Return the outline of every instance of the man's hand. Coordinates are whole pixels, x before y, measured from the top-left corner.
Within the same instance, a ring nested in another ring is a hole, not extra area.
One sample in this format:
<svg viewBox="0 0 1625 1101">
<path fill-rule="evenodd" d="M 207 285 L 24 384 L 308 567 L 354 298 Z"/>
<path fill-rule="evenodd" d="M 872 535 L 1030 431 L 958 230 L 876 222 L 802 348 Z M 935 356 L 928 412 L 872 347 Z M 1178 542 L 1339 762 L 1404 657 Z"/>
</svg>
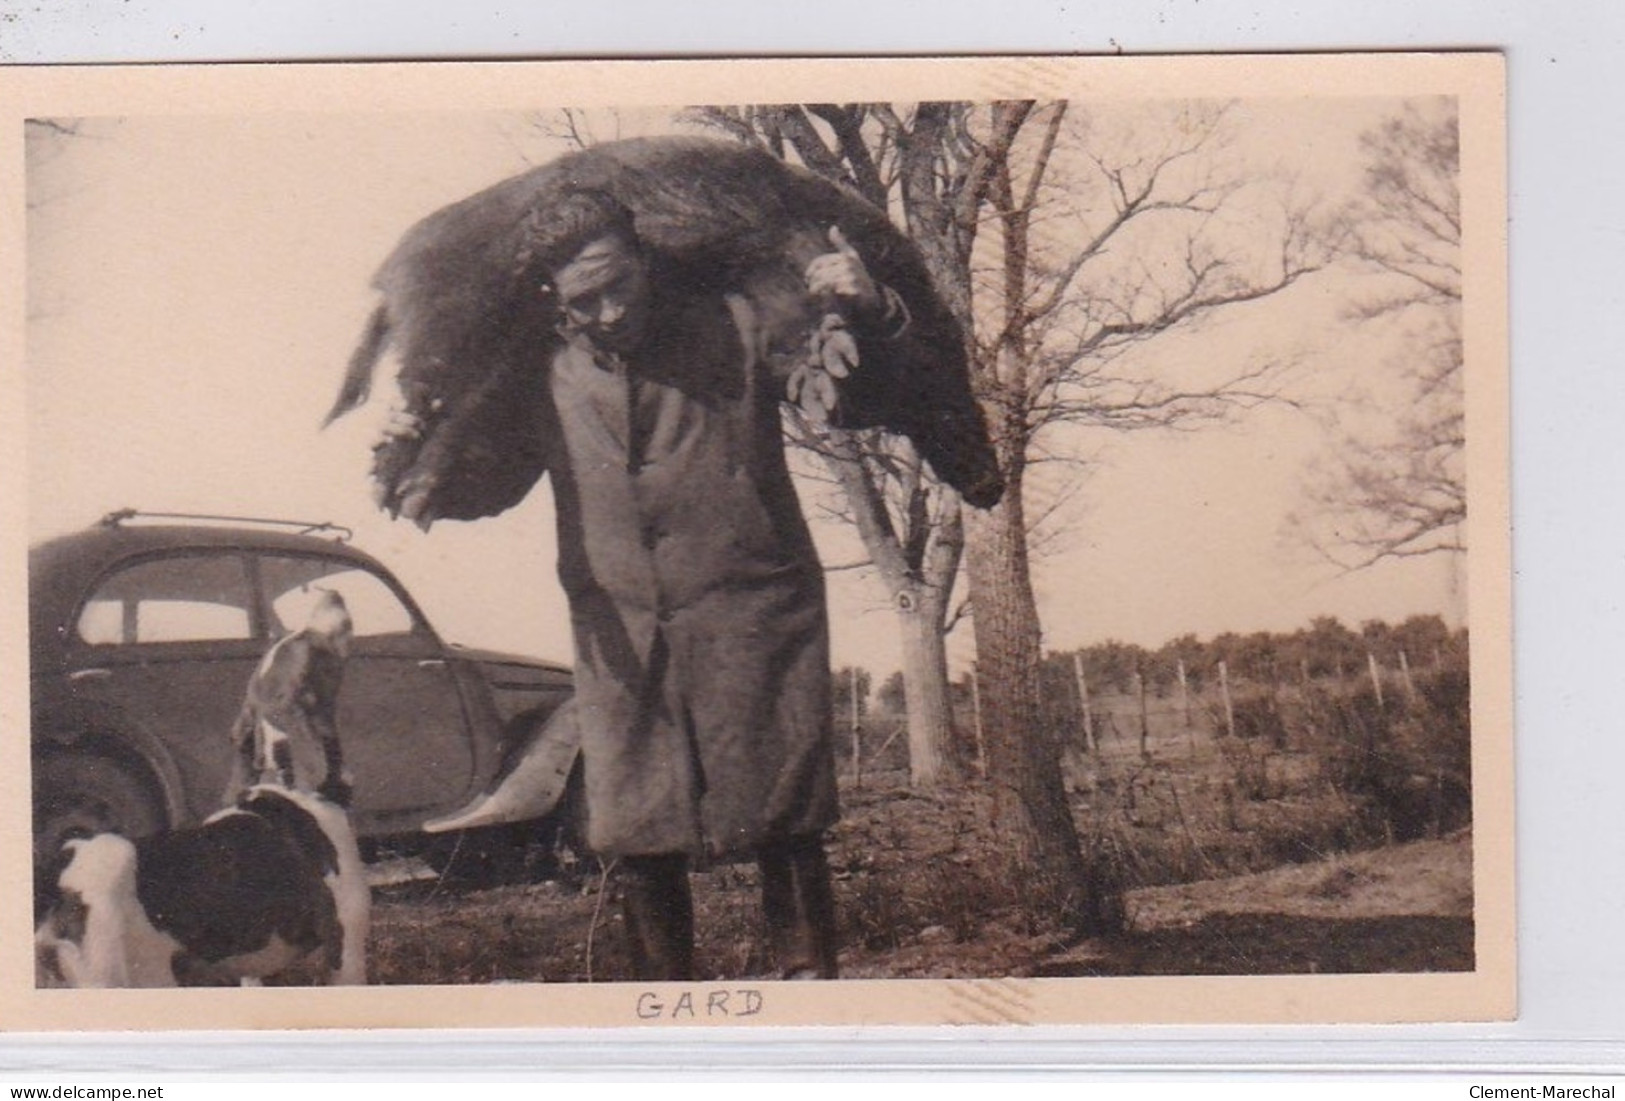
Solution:
<svg viewBox="0 0 1625 1101">
<path fill-rule="evenodd" d="M 865 337 L 892 340 L 899 338 L 911 325 L 910 311 L 897 291 L 873 279 L 858 251 L 850 244 L 838 226 L 831 226 L 828 237 L 835 251 L 815 257 L 807 266 L 805 276 L 809 291 L 817 298 L 822 298 L 833 316 L 848 323 Z M 854 343 L 848 361 L 856 364 L 856 347 Z M 834 372 L 837 378 L 844 377 L 844 372 Z"/>
<path fill-rule="evenodd" d="M 886 302 L 880 289 L 868 271 L 860 255 L 847 240 L 838 226 L 832 226 L 828 234 L 835 251 L 814 258 L 806 268 L 805 277 L 809 290 L 815 295 L 831 295 L 844 308 L 854 310 L 859 316 L 876 314 L 885 308 Z"/>
</svg>

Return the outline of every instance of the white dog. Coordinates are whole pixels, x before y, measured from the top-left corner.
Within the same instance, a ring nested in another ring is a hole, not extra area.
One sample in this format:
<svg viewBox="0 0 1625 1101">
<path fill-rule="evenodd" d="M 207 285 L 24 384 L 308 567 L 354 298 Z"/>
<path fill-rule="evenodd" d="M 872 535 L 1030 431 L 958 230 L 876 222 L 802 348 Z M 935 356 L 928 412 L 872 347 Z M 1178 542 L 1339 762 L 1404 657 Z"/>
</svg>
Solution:
<svg viewBox="0 0 1625 1101">
<path fill-rule="evenodd" d="M 65 864 L 55 880 L 58 896 L 35 933 L 40 984 L 98 988 L 254 983 L 312 962 L 330 984 L 366 983 L 365 946 L 370 918 L 370 892 L 347 810 L 350 786 L 343 773 L 336 727 L 337 696 L 353 626 L 341 596 L 323 592 L 305 629 L 276 643 L 255 670 L 234 735 L 236 755 L 226 808 L 199 825 L 132 841 L 112 833 L 66 843 Z"/>
</svg>

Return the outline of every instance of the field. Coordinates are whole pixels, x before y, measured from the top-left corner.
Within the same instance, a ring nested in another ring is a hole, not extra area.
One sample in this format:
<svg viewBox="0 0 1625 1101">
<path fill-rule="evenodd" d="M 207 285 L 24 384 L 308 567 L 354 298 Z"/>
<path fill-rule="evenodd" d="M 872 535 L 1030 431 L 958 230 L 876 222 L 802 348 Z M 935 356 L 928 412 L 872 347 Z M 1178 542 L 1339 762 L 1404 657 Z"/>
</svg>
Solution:
<svg viewBox="0 0 1625 1101">
<path fill-rule="evenodd" d="M 1111 936 L 1076 942 L 1024 905 L 1005 868 L 988 790 L 976 779 L 938 793 L 912 791 L 903 771 L 886 767 L 901 738 L 856 776 L 844 761 L 844 817 L 830 839 L 843 939 L 842 975 L 858 978 L 1455 971 L 1473 968 L 1471 837 L 1463 776 L 1453 774 L 1465 732 L 1448 729 L 1458 688 L 1428 683 L 1412 699 L 1375 705 L 1356 690 L 1280 693 L 1232 702 L 1254 727 L 1234 735 L 1205 718 L 1186 727 L 1183 708 L 1163 708 L 1140 749 L 1137 699 L 1101 699 L 1096 743 L 1058 737 L 1076 821 L 1092 860 L 1105 861 L 1122 888 L 1123 929 Z M 618 981 L 628 977 L 612 880 L 585 866 L 564 881 L 482 887 L 421 875 L 378 888 L 372 957 L 375 982 L 412 984 Z M 705 978 L 767 977 L 753 864 L 709 868 L 695 874 L 699 969 Z M 883 745 L 889 732 L 879 722 L 864 744 Z"/>
</svg>

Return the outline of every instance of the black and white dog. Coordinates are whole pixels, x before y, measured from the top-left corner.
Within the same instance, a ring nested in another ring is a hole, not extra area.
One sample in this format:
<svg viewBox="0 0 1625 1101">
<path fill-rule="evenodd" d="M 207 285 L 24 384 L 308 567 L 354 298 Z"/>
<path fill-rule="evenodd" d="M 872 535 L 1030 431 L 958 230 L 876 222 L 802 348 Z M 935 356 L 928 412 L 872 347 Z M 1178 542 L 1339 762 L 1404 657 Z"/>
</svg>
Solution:
<svg viewBox="0 0 1625 1101">
<path fill-rule="evenodd" d="M 146 987 L 249 984 L 312 964 L 329 984 L 366 983 L 365 946 L 370 918 L 370 892 L 347 810 L 350 786 L 343 773 L 336 723 L 337 697 L 352 632 L 351 618 L 341 596 L 322 593 L 306 628 L 277 642 L 255 670 L 233 737 L 236 755 L 225 808 L 199 825 L 132 841 L 114 833 L 73 840 L 64 845 L 64 866 L 56 877 L 57 897 L 35 933 L 39 983 L 76 987 Z"/>
</svg>

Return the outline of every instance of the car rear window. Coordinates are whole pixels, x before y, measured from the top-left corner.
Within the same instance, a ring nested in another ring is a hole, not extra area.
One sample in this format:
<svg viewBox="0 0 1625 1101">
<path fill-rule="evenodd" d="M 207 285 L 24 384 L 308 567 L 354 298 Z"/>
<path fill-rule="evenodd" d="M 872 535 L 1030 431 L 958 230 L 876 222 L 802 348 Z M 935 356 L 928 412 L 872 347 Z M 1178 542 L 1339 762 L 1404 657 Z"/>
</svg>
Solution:
<svg viewBox="0 0 1625 1101">
<path fill-rule="evenodd" d="M 250 594 L 244 561 L 237 555 L 215 554 L 207 555 L 180 555 L 148 560 L 120 569 L 103 579 L 84 606 L 76 623 L 80 639 L 92 645 L 105 645 L 249 639 L 253 637 Z"/>
</svg>

